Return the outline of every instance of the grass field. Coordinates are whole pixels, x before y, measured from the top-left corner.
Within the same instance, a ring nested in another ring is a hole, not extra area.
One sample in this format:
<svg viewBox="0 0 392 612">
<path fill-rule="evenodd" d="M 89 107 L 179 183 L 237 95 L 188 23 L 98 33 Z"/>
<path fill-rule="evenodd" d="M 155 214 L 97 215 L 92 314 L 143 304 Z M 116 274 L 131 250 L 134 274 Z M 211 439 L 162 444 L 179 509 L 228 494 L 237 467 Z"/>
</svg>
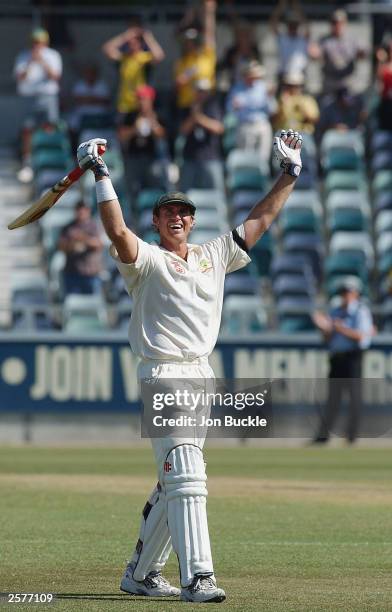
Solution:
<svg viewBox="0 0 392 612">
<path fill-rule="evenodd" d="M 233 610 L 318 612 L 323 611 L 392 611 L 392 455 L 390 450 L 357 448 L 338 449 L 320 448 L 294 449 L 212 448 L 206 450 L 209 479 L 209 522 L 217 576 L 228 597 L 221 609 Z M 171 601 L 153 601 L 124 595 L 117 589 L 125 561 L 132 549 L 138 531 L 140 511 L 154 482 L 155 470 L 149 449 L 56 449 L 2 447 L 0 451 L 0 592 L 52 592 L 58 595 L 52 609 L 60 611 L 171 611 L 185 606 L 186 611 L 201 610 L 199 606 Z M 172 555 L 165 574 L 177 584 L 177 565 Z M 49 610 L 49 605 L 31 604 L 33 610 Z"/>
</svg>

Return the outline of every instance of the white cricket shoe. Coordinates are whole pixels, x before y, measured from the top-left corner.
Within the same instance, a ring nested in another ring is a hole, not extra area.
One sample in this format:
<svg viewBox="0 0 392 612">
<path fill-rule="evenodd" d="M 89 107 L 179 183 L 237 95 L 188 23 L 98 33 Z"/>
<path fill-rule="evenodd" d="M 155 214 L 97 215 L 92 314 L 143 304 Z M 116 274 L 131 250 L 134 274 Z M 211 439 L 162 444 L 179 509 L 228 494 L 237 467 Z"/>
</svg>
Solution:
<svg viewBox="0 0 392 612">
<path fill-rule="evenodd" d="M 182 588 L 180 599 L 183 601 L 201 603 L 213 602 L 218 603 L 223 602 L 226 598 L 224 590 L 217 587 L 216 582 L 214 577 L 208 575 L 196 574 L 192 582 L 189 586 Z"/>
<path fill-rule="evenodd" d="M 176 596 L 180 595 L 180 589 L 174 587 L 164 578 L 160 572 L 153 571 L 149 573 L 143 581 L 137 581 L 133 579 L 134 564 L 128 564 L 121 581 L 120 588 L 124 592 L 135 595 L 158 597 L 163 597 Z"/>
</svg>

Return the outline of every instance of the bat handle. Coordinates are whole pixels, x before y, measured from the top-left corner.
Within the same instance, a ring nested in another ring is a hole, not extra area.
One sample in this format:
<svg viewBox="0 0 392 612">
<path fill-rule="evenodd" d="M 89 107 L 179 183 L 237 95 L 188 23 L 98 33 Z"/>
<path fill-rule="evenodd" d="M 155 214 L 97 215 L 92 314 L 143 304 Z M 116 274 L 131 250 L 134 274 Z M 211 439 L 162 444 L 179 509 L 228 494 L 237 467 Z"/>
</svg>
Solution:
<svg viewBox="0 0 392 612">
<path fill-rule="evenodd" d="M 68 178 L 71 183 L 72 183 L 78 180 L 78 179 L 87 171 L 79 167 L 77 167 L 68 174 Z M 103 155 L 106 151 L 106 145 L 99 145 L 98 147 L 98 151 L 99 155 Z"/>
</svg>

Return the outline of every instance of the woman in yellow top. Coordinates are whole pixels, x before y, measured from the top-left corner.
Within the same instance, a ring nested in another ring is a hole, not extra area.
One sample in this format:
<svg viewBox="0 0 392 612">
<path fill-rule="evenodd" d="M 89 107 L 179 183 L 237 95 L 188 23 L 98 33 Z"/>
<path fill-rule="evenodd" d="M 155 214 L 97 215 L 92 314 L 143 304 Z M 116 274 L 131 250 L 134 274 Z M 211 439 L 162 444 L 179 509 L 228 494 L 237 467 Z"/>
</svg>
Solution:
<svg viewBox="0 0 392 612">
<path fill-rule="evenodd" d="M 140 86 L 146 84 L 146 65 L 150 63 L 159 63 L 164 59 L 165 55 L 161 47 L 151 32 L 138 27 L 130 27 L 123 33 L 110 39 L 103 45 L 102 49 L 105 55 L 110 59 L 120 63 L 119 74 L 119 88 L 117 104 L 117 109 L 120 114 L 127 114 L 136 111 L 138 107 L 138 103 L 136 95 L 136 89 Z"/>
<path fill-rule="evenodd" d="M 216 20 L 215 16 L 216 10 L 216 0 L 204 0 L 204 24 L 202 37 L 195 28 L 187 28 L 183 34 L 182 49 L 182 54 L 175 64 L 175 79 L 177 94 L 177 107 L 180 109 L 186 109 L 193 105 L 195 94 L 195 82 L 206 79 L 214 85 L 215 83 L 216 61 Z"/>
</svg>

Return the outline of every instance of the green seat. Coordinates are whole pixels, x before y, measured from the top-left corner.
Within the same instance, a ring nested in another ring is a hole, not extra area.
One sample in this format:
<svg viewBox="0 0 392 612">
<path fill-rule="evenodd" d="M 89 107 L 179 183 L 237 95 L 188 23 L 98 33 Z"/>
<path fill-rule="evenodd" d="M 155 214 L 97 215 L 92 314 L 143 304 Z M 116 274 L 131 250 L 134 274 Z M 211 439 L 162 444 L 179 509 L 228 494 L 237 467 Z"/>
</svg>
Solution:
<svg viewBox="0 0 392 612">
<path fill-rule="evenodd" d="M 379 170 L 376 174 L 372 182 L 372 190 L 377 194 L 383 191 L 392 190 L 392 170 Z"/>
<path fill-rule="evenodd" d="M 305 209 L 297 208 L 291 210 L 289 209 L 284 210 L 281 216 L 281 226 L 284 235 L 292 231 L 300 232 L 319 233 L 319 225 L 318 220 L 313 210 L 306 208 Z"/>
<path fill-rule="evenodd" d="M 293 333 L 309 331 L 314 331 L 315 327 L 311 318 L 310 315 L 305 314 L 303 315 L 283 315 L 279 322 L 279 330 L 285 333 Z"/>
<path fill-rule="evenodd" d="M 358 276 L 365 281 L 367 280 L 367 271 L 363 261 L 363 256 L 353 253 L 345 252 L 343 256 L 341 253 L 333 253 L 327 257 L 325 265 L 325 273 L 328 278 L 338 275 L 353 275 Z"/>
<path fill-rule="evenodd" d="M 361 159 L 355 150 L 348 148 L 331 148 L 327 153 L 323 164 L 326 171 L 329 172 L 333 170 L 359 170 L 362 166 L 362 161 Z"/>
<path fill-rule="evenodd" d="M 266 191 L 268 184 L 268 180 L 259 170 L 252 168 L 237 168 L 228 177 L 228 186 L 231 191 L 253 189 L 255 190 Z"/>
<path fill-rule="evenodd" d="M 144 241 L 150 244 L 150 243 L 155 242 L 155 243 L 159 242 L 159 237 L 158 233 L 153 231 L 154 230 L 150 230 L 146 232 L 142 235 L 143 242 Z"/>
<path fill-rule="evenodd" d="M 46 169 L 54 169 L 69 170 L 71 166 L 71 161 L 68 154 L 65 151 L 56 149 L 38 149 L 32 156 L 32 164 L 35 172 Z"/>
<path fill-rule="evenodd" d="M 228 155 L 230 151 L 236 148 L 237 144 L 237 121 L 234 115 L 227 114 L 224 119 L 224 132 L 222 140 L 223 148 L 225 155 Z"/>
<path fill-rule="evenodd" d="M 383 276 L 389 273 L 392 269 L 392 252 L 388 252 L 388 253 L 383 254 L 379 261 L 378 268 L 379 273 Z"/>
<path fill-rule="evenodd" d="M 367 228 L 366 220 L 361 210 L 350 208 L 339 208 L 332 211 L 330 221 L 330 229 L 332 233 L 338 231 L 365 231 Z"/>
<path fill-rule="evenodd" d="M 252 260 L 255 264 L 257 271 L 258 276 L 269 276 L 271 262 L 274 250 L 274 242 L 271 234 L 268 230 L 262 237 L 254 246 L 251 250 L 251 256 Z"/>
<path fill-rule="evenodd" d="M 344 190 L 364 190 L 366 185 L 364 179 L 363 174 L 360 172 L 352 170 L 334 170 L 329 172 L 325 180 L 324 186 L 327 193 L 337 189 Z"/>
<path fill-rule="evenodd" d="M 100 332 L 107 329 L 107 326 L 96 316 L 92 315 L 88 316 L 80 315 L 72 315 L 68 320 L 65 325 L 63 331 L 66 333 L 75 333 L 82 334 L 89 333 Z"/>
<path fill-rule="evenodd" d="M 136 206 L 139 211 L 142 211 L 148 209 L 152 209 L 155 203 L 163 193 L 163 190 L 151 189 L 144 189 L 139 192 L 136 201 Z"/>
</svg>

